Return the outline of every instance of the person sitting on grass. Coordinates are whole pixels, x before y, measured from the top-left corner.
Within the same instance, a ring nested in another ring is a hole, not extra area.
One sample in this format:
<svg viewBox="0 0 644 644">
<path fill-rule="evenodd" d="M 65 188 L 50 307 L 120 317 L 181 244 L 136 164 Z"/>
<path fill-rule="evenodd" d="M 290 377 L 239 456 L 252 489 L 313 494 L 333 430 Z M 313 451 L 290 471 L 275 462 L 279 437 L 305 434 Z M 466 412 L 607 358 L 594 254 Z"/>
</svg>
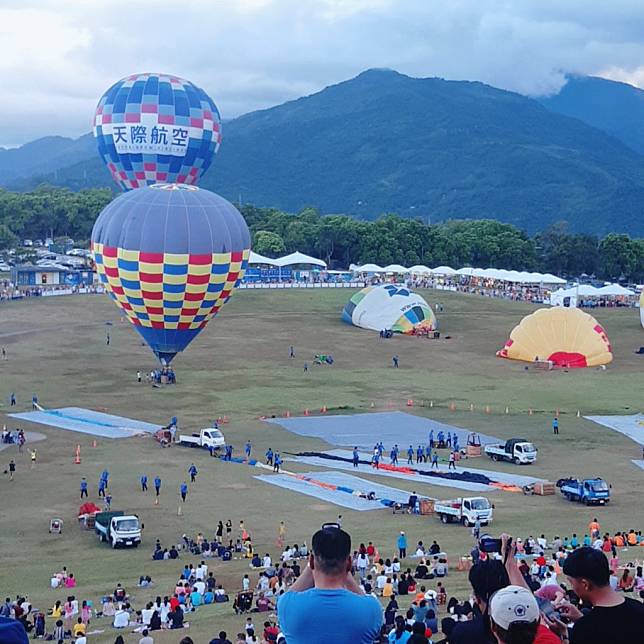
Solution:
<svg viewBox="0 0 644 644">
<path fill-rule="evenodd" d="M 341 643 L 372 644 L 379 634 L 382 623 L 382 610 L 378 601 L 370 596 L 366 596 L 351 575 L 351 537 L 337 524 L 326 524 L 313 535 L 312 550 L 307 566 L 298 579 L 280 599 L 277 606 L 280 625 L 288 644 L 327 644 L 331 642 Z"/>
</svg>

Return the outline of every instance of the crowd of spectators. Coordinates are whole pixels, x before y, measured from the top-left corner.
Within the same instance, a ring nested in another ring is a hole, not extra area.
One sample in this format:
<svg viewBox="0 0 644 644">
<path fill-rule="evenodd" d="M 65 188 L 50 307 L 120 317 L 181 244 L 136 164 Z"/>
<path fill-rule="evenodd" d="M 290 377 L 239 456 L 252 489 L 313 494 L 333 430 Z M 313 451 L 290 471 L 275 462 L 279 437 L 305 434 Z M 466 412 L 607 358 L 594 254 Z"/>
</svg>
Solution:
<svg viewBox="0 0 644 644">
<path fill-rule="evenodd" d="M 118 632 L 135 633 L 143 644 L 153 644 L 155 631 L 188 629 L 191 615 L 214 604 L 225 604 L 245 622 L 237 635 L 236 644 L 260 643 L 315 644 L 339 643 L 448 644 L 585 644 L 641 641 L 644 616 L 644 579 L 638 555 L 644 540 L 636 530 L 602 533 L 595 518 L 584 536 L 514 539 L 505 534 L 489 549 L 486 540 L 475 541 L 468 558 L 470 596 L 464 600 L 448 595 L 447 585 L 452 573 L 448 556 L 435 541 L 427 548 L 420 541 L 414 553 L 384 558 L 372 541 L 352 549 L 350 536 L 338 523 L 326 524 L 314 534 L 310 545 L 284 545 L 278 557 L 255 552 L 248 531 L 240 521 L 240 538 L 223 543 L 223 529 L 210 540 L 199 533 L 194 539 L 184 534 L 181 544 L 164 549 L 158 540 L 151 559 L 180 563 L 176 583 L 151 601 L 140 602 L 119 583 L 96 603 L 68 594 L 65 600 L 58 598 L 47 612 L 34 608 L 26 595 L 6 600 L 0 607 L 0 641 L 26 642 L 26 634 L 58 642 L 85 644 L 95 628 L 113 627 L 118 641 Z M 223 566 L 234 559 L 248 561 L 248 570 L 233 589 L 225 589 L 211 568 L 219 561 Z M 74 589 L 77 580 L 63 567 L 53 588 Z M 151 575 L 140 575 L 138 588 L 155 587 Z M 210 644 L 231 642 L 223 630 Z M 619 563 L 625 552 L 627 562 Z"/>
</svg>

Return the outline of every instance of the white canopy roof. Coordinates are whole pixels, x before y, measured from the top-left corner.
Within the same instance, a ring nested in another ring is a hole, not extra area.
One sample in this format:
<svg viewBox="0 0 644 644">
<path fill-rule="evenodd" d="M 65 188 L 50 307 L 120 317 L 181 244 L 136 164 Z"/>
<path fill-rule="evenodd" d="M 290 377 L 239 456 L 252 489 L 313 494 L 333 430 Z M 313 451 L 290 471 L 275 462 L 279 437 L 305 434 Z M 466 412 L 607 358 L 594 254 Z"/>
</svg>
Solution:
<svg viewBox="0 0 644 644">
<path fill-rule="evenodd" d="M 464 276 L 476 276 L 476 274 L 479 269 L 475 269 L 470 267 L 465 267 L 455 271 L 456 276 L 457 275 Z"/>
<path fill-rule="evenodd" d="M 277 265 L 276 260 L 261 255 L 251 251 L 249 258 L 249 264 L 258 264 Z"/>
<path fill-rule="evenodd" d="M 431 269 L 431 273 L 437 275 L 454 275 L 457 271 L 449 266 L 440 266 L 435 268 Z"/>
<path fill-rule="evenodd" d="M 409 273 L 416 274 L 428 274 L 432 272 L 432 271 L 429 267 L 422 265 L 414 265 L 408 269 Z"/>
<path fill-rule="evenodd" d="M 306 265 L 314 265 L 326 268 L 327 264 L 322 260 L 306 255 L 298 251 L 274 260 L 275 264 L 276 265 L 281 267 L 286 266 L 303 264 Z"/>
<path fill-rule="evenodd" d="M 618 284 L 610 284 L 598 289 L 597 288 L 597 293 L 602 295 L 615 296 L 631 296 L 636 294 L 629 289 L 625 288 Z"/>
<path fill-rule="evenodd" d="M 387 273 L 397 273 L 395 274 L 404 273 L 408 273 L 409 269 L 399 264 L 391 264 L 384 267 L 384 271 Z"/>
<path fill-rule="evenodd" d="M 386 272 L 384 268 L 376 264 L 369 263 L 361 266 L 357 266 L 354 270 L 357 272 L 374 273 L 381 273 Z"/>
</svg>

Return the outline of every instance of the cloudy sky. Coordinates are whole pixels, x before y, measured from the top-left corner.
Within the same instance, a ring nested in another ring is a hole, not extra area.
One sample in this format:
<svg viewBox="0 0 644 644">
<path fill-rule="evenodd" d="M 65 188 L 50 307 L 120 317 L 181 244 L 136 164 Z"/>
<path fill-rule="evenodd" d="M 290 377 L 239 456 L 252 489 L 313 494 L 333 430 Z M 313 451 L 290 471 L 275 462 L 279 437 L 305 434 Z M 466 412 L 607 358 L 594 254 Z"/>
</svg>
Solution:
<svg viewBox="0 0 644 644">
<path fill-rule="evenodd" d="M 477 80 L 530 95 L 553 93 L 561 87 L 567 72 L 599 75 L 644 87 L 644 3 L 640 0 L 613 0 L 609 3 L 587 0 L 29 0 L 0 0 L 0 145 L 16 145 L 47 134 L 77 136 L 89 130 L 94 107 L 102 92 L 119 78 L 137 71 L 164 71 L 186 77 L 209 91 L 226 118 L 308 94 L 372 67 L 388 67 L 412 75 Z"/>
</svg>

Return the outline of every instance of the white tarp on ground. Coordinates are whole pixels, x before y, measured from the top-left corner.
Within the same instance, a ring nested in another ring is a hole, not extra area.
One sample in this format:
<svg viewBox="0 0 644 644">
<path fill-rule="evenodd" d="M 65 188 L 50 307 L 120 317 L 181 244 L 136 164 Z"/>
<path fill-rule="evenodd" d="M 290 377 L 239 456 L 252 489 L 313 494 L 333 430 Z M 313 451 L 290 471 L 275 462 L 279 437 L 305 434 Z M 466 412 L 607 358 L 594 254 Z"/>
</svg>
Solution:
<svg viewBox="0 0 644 644">
<path fill-rule="evenodd" d="M 640 414 L 620 416 L 619 415 L 603 416 L 585 416 L 584 418 L 619 432 L 625 435 L 644 447 L 644 414 Z"/>
<path fill-rule="evenodd" d="M 635 465 L 643 470 L 644 470 L 644 460 L 632 460 L 632 461 Z"/>
</svg>

